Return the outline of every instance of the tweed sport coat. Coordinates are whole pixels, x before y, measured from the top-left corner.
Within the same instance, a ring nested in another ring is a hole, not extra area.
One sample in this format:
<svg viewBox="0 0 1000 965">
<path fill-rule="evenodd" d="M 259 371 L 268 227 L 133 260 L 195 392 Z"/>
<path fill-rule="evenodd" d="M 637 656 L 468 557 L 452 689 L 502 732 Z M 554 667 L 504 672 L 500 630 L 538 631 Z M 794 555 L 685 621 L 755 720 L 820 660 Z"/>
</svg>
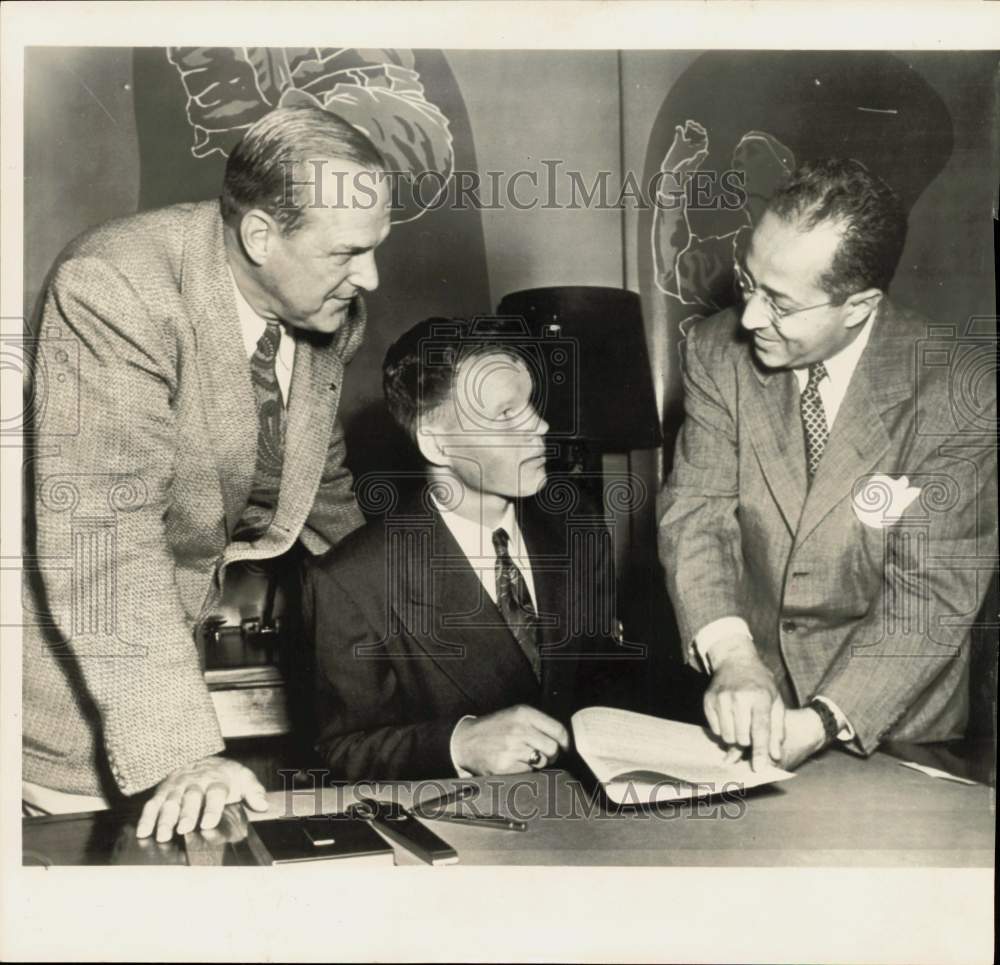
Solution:
<svg viewBox="0 0 1000 965">
<path fill-rule="evenodd" d="M 485 715 L 523 702 L 567 724 L 574 710 L 596 703 L 630 707 L 644 649 L 616 641 L 613 578 L 603 521 L 577 520 L 553 509 L 544 496 L 518 502 L 519 524 L 530 556 L 541 624 L 541 683 L 442 517 L 416 499 L 385 519 L 372 521 L 324 557 L 306 563 L 302 604 L 306 627 L 316 646 L 317 748 L 335 780 L 416 780 L 455 776 L 449 750 L 452 731 L 463 715 Z M 580 771 L 577 757 L 562 754 L 557 765 Z"/>
<path fill-rule="evenodd" d="M 820 693 L 839 705 L 857 732 L 851 749 L 870 754 L 884 738 L 930 741 L 962 735 L 968 712 L 969 635 L 997 560 L 997 509 L 995 362 L 995 345 L 930 337 L 927 321 L 884 300 L 833 427 L 814 481 L 807 487 L 798 387 L 791 371 L 768 371 L 757 363 L 733 309 L 693 326 L 685 344 L 685 419 L 677 441 L 674 465 L 661 497 L 660 550 L 683 639 L 689 641 L 709 622 L 730 614 L 747 619 L 761 657 L 776 676 L 786 702 L 798 707 Z M 895 521 L 878 528 L 878 506 L 903 477 L 922 492 Z M 986 378 L 966 377 L 985 361 Z"/>
<path fill-rule="evenodd" d="M 193 628 L 217 603 L 224 569 L 235 561 L 277 557 L 300 538 L 310 552 L 321 553 L 362 523 L 344 461 L 344 436 L 337 414 L 345 365 L 359 348 L 366 324 L 360 298 L 350 321 L 330 340 L 298 335 L 289 399 L 285 459 L 278 505 L 269 530 L 254 542 L 233 541 L 232 533 L 245 507 L 254 478 L 258 427 L 249 367 L 224 251 L 218 202 L 177 205 L 108 223 L 85 235 L 65 251 L 47 289 L 41 325 L 27 494 L 28 512 L 25 591 L 23 765 L 25 779 L 75 794 L 132 794 L 152 786 L 178 765 L 221 751 L 223 743 L 194 642 Z"/>
</svg>

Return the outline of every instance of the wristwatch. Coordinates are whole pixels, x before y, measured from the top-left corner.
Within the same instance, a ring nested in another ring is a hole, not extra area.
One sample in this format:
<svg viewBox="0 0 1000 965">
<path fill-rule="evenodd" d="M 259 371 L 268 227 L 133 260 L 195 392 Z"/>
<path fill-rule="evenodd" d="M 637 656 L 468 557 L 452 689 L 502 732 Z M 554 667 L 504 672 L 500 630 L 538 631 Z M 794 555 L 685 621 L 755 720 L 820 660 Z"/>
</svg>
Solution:
<svg viewBox="0 0 1000 965">
<path fill-rule="evenodd" d="M 824 746 L 827 746 L 836 741 L 840 728 L 835 715 L 829 706 L 825 701 L 814 698 L 806 706 L 817 713 L 821 719 L 824 731 Z"/>
</svg>

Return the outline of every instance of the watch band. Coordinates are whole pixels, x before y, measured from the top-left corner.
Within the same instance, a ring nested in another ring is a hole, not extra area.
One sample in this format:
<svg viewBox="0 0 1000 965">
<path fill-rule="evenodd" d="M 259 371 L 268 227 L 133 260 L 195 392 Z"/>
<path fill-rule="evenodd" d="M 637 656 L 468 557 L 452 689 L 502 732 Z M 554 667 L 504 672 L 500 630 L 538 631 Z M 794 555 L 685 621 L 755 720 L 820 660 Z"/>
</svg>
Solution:
<svg viewBox="0 0 1000 965">
<path fill-rule="evenodd" d="M 825 744 L 828 745 L 836 741 L 840 728 L 836 717 L 831 709 L 824 701 L 814 698 L 806 706 L 817 713 L 821 719 L 824 731 Z"/>
</svg>

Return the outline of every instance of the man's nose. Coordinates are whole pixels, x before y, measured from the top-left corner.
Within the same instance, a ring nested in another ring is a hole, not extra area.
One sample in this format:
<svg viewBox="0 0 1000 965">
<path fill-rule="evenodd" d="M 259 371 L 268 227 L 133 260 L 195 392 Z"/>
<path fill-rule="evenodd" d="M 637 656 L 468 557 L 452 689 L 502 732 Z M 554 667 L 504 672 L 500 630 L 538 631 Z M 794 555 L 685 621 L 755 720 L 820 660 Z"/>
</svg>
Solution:
<svg viewBox="0 0 1000 965">
<path fill-rule="evenodd" d="M 747 297 L 741 319 L 742 326 L 749 331 L 753 331 L 770 327 L 771 323 L 770 315 L 761 298 L 755 292 Z"/>
<path fill-rule="evenodd" d="M 353 260 L 350 280 L 355 287 L 370 292 L 378 288 L 379 279 L 374 252 L 370 251 L 356 256 Z"/>
<path fill-rule="evenodd" d="M 537 423 L 534 429 L 535 435 L 544 436 L 549 432 L 550 426 L 540 413 L 537 416 Z"/>
</svg>

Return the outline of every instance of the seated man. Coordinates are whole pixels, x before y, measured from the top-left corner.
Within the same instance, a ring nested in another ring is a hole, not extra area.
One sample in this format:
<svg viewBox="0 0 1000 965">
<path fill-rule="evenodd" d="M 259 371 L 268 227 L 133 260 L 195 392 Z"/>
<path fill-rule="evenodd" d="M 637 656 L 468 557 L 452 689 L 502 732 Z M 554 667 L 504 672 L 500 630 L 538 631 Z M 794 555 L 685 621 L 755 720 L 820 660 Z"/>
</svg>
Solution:
<svg viewBox="0 0 1000 965">
<path fill-rule="evenodd" d="M 335 779 L 411 779 L 513 773 L 571 759 L 568 719 L 575 710 L 593 703 L 627 705 L 625 680 L 642 666 L 641 648 L 617 642 L 613 585 L 604 518 L 560 513 L 540 492 L 546 480 L 546 424 L 535 409 L 530 369 L 511 338 L 480 334 L 462 320 L 430 319 L 415 326 L 390 347 L 384 363 L 384 388 L 391 414 L 415 441 L 428 466 L 424 491 L 365 527 L 306 570 L 303 597 L 305 621 L 317 649 L 319 750 Z"/>
</svg>

